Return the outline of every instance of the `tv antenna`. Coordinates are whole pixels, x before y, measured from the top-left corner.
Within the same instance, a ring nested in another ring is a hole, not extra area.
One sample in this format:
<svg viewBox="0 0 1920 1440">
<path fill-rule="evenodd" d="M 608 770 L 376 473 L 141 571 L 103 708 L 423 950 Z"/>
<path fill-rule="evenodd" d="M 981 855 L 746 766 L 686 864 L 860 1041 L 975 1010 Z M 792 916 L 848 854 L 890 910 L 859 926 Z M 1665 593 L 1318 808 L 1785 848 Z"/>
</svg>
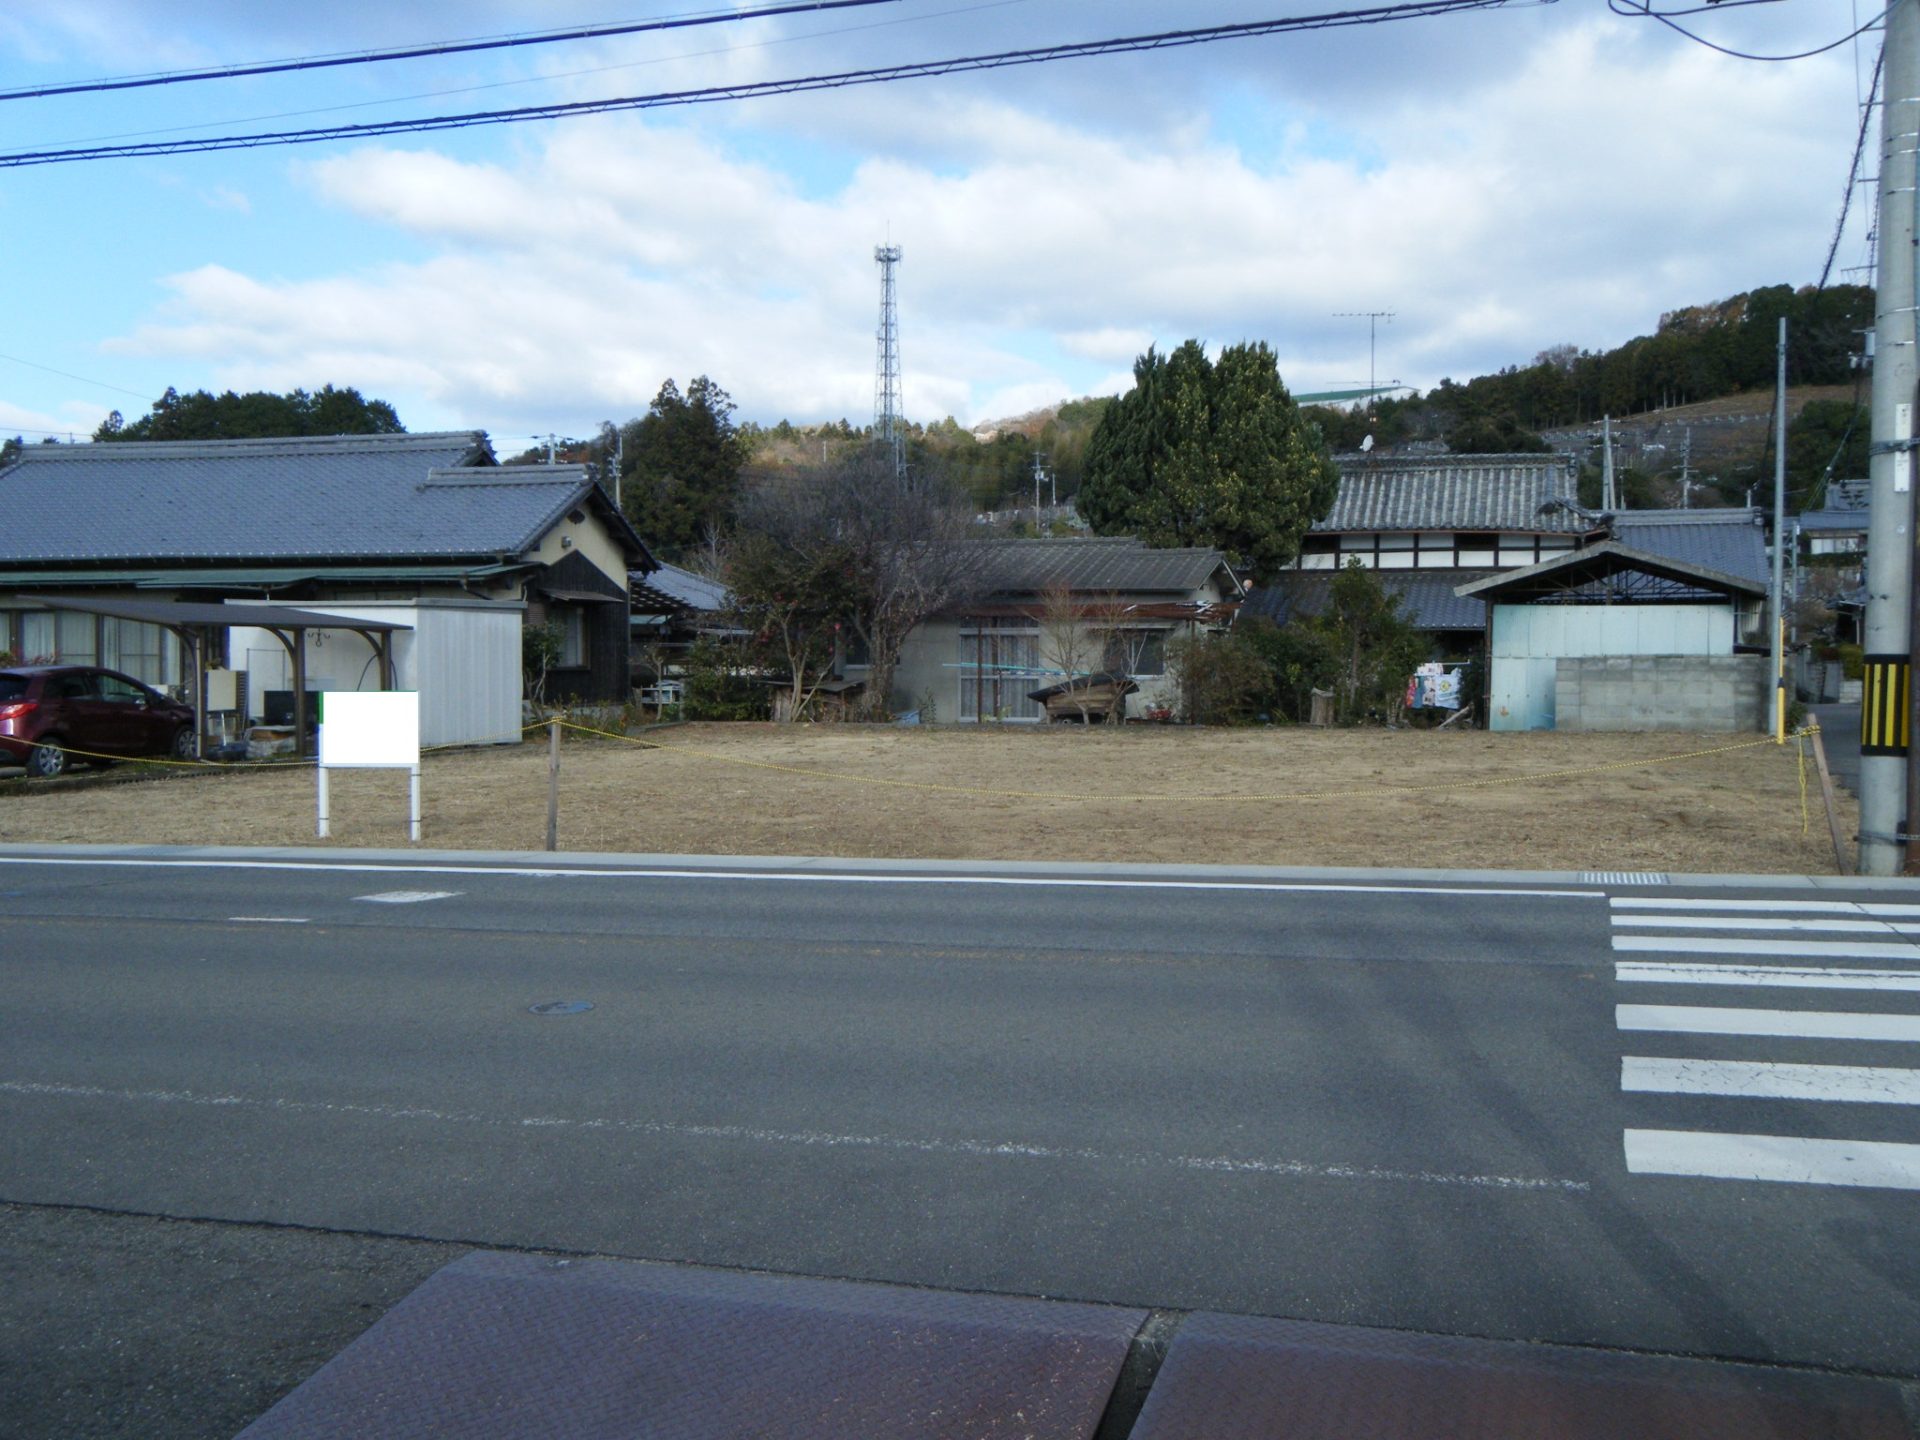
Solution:
<svg viewBox="0 0 1920 1440">
<path fill-rule="evenodd" d="M 1390 323 L 1396 312 L 1370 311 L 1366 312 L 1334 312 L 1334 318 L 1367 318 L 1369 322 L 1369 344 L 1368 415 L 1372 417 L 1374 400 L 1377 389 L 1375 358 L 1376 350 L 1376 328 L 1379 321 L 1384 320 Z"/>
</svg>

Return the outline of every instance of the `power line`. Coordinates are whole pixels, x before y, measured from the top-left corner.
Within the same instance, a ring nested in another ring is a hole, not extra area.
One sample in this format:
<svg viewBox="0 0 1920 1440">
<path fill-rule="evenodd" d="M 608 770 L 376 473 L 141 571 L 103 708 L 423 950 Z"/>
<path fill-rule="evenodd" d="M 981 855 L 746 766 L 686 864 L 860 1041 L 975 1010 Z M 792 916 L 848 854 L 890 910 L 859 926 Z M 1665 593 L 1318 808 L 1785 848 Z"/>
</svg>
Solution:
<svg viewBox="0 0 1920 1440">
<path fill-rule="evenodd" d="M 53 374 L 72 380 L 148 400 L 149 396 L 123 387 L 85 377 L 10 355 L 0 354 L 0 361 L 5 361 Z"/>
<path fill-rule="evenodd" d="M 58 85 L 0 91 L 0 102 L 273 74 L 450 55 L 705 26 L 798 13 L 900 3 L 896 0 L 792 0 L 755 9 L 701 13 L 671 18 L 600 25 L 406 47 L 291 58 L 284 60 L 95 80 Z"/>
<path fill-rule="evenodd" d="M 1885 58 L 1885 48 L 1883 43 L 1868 86 L 1866 103 L 1861 106 L 1862 114 L 1840 213 L 1816 290 L 1823 291 L 1827 285 L 1850 211 L 1851 202 L 1859 181 L 1859 168 L 1873 112 L 1872 98 L 1878 89 Z"/>
<path fill-rule="evenodd" d="M 1026 3 L 1032 0 L 978 0 L 974 3 L 892 19 L 791 34 L 742 44 L 725 45 L 638 60 L 566 70 L 366 100 L 144 129 L 78 136 L 40 143 L 51 145 L 72 146 L 216 129 L 233 124 L 250 124 L 398 105 L 416 101 L 551 83 L 574 78 L 681 63 L 685 61 L 814 42 L 821 39 L 907 25 Z"/>
<path fill-rule="evenodd" d="M 1220 41 L 1294 32 L 1363 26 L 1477 10 L 1504 8 L 1517 0 L 1410 0 L 1382 7 L 1165 32 L 770 81 L 492 111 L 295 130 L 0 154 L 0 168 L 316 143 L 708 103 L 835 89 L 1137 51 L 1186 47 Z"/>
<path fill-rule="evenodd" d="M 1762 55 L 1739 51 L 1717 44 L 1675 23 L 1672 15 L 1700 13 L 1696 10 L 1668 12 L 1653 10 L 1651 0 L 1608 0 L 1609 8 L 1614 14 L 1627 17 L 1653 19 L 1700 45 L 1733 58 L 1772 63 L 1779 63 L 1809 58 L 1828 52 L 1850 42 L 1882 22 L 1887 14 L 1886 8 L 1867 22 L 1830 43 L 1805 51 L 1783 55 Z M 1726 9 L 1738 4 L 1767 3 L 1767 0 L 1727 0 L 1713 9 Z"/>
</svg>

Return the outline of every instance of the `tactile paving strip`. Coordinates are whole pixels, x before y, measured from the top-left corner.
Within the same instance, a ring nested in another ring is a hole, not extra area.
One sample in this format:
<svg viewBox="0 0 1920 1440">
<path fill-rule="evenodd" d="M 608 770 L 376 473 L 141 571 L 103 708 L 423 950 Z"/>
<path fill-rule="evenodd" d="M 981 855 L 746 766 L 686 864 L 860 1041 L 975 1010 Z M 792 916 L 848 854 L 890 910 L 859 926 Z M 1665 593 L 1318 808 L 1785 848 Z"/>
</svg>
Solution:
<svg viewBox="0 0 1920 1440">
<path fill-rule="evenodd" d="M 1196 1313 L 1178 1331 L 1130 1440 L 1535 1440 L 1911 1440 L 1898 1391 L 1891 1382 L 1551 1346 L 1431 1336 L 1270 1319 Z"/>
<path fill-rule="evenodd" d="M 242 1433 L 245 1440 L 636 1440 L 703 1440 L 707 1437 L 928 1437 L 1029 1437 L 1039 1440 L 1086 1440 L 1099 1420 L 1143 1311 L 609 1261 L 574 1261 L 479 1252 L 438 1272 L 329 1363 Z"/>
</svg>

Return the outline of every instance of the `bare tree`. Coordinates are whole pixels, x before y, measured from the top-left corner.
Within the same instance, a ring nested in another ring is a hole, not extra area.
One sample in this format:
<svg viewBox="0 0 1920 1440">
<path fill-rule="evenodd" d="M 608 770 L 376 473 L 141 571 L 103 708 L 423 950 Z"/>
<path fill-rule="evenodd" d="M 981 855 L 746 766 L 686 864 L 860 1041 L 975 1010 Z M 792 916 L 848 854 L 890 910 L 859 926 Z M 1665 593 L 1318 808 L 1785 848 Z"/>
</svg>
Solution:
<svg viewBox="0 0 1920 1440">
<path fill-rule="evenodd" d="M 730 611 L 746 631 L 763 664 L 780 675 L 788 688 L 786 702 L 775 706 L 776 716 L 799 721 L 832 673 L 837 627 L 855 603 L 853 553 L 839 537 L 834 519 L 819 506 L 817 488 L 802 479 L 769 478 L 754 486 L 741 500 L 738 529 L 728 551 L 725 577 L 731 592 Z"/>
<path fill-rule="evenodd" d="M 1039 610 L 1040 647 L 1042 664 L 1059 672 L 1069 699 L 1077 706 L 1083 726 L 1090 722 L 1093 693 L 1087 683 L 1100 659 L 1105 641 L 1088 622 L 1087 607 L 1063 584 L 1054 584 L 1042 591 Z"/>
<path fill-rule="evenodd" d="M 847 621 L 866 648 L 869 668 L 864 709 L 868 715 L 885 715 L 902 648 L 910 632 L 934 615 L 965 604 L 983 588 L 987 548 L 973 534 L 971 507 L 959 486 L 940 467 L 918 466 L 896 476 L 887 456 L 870 448 L 848 455 L 821 475 L 821 507 L 832 519 L 835 534 L 853 558 L 855 599 Z"/>
</svg>

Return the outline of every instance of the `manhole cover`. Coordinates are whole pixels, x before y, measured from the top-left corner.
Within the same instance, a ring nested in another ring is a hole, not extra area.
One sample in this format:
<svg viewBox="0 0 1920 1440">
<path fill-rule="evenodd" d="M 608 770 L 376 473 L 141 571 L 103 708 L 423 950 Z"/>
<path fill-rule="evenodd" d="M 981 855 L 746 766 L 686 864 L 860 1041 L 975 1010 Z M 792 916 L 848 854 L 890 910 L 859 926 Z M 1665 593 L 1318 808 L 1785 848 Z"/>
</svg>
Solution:
<svg viewBox="0 0 1920 1440">
<path fill-rule="evenodd" d="M 581 1000 L 560 1000 L 537 1003 L 528 1007 L 530 1013 L 541 1016 L 561 1016 L 583 1013 L 594 1009 L 592 1002 Z"/>
</svg>

